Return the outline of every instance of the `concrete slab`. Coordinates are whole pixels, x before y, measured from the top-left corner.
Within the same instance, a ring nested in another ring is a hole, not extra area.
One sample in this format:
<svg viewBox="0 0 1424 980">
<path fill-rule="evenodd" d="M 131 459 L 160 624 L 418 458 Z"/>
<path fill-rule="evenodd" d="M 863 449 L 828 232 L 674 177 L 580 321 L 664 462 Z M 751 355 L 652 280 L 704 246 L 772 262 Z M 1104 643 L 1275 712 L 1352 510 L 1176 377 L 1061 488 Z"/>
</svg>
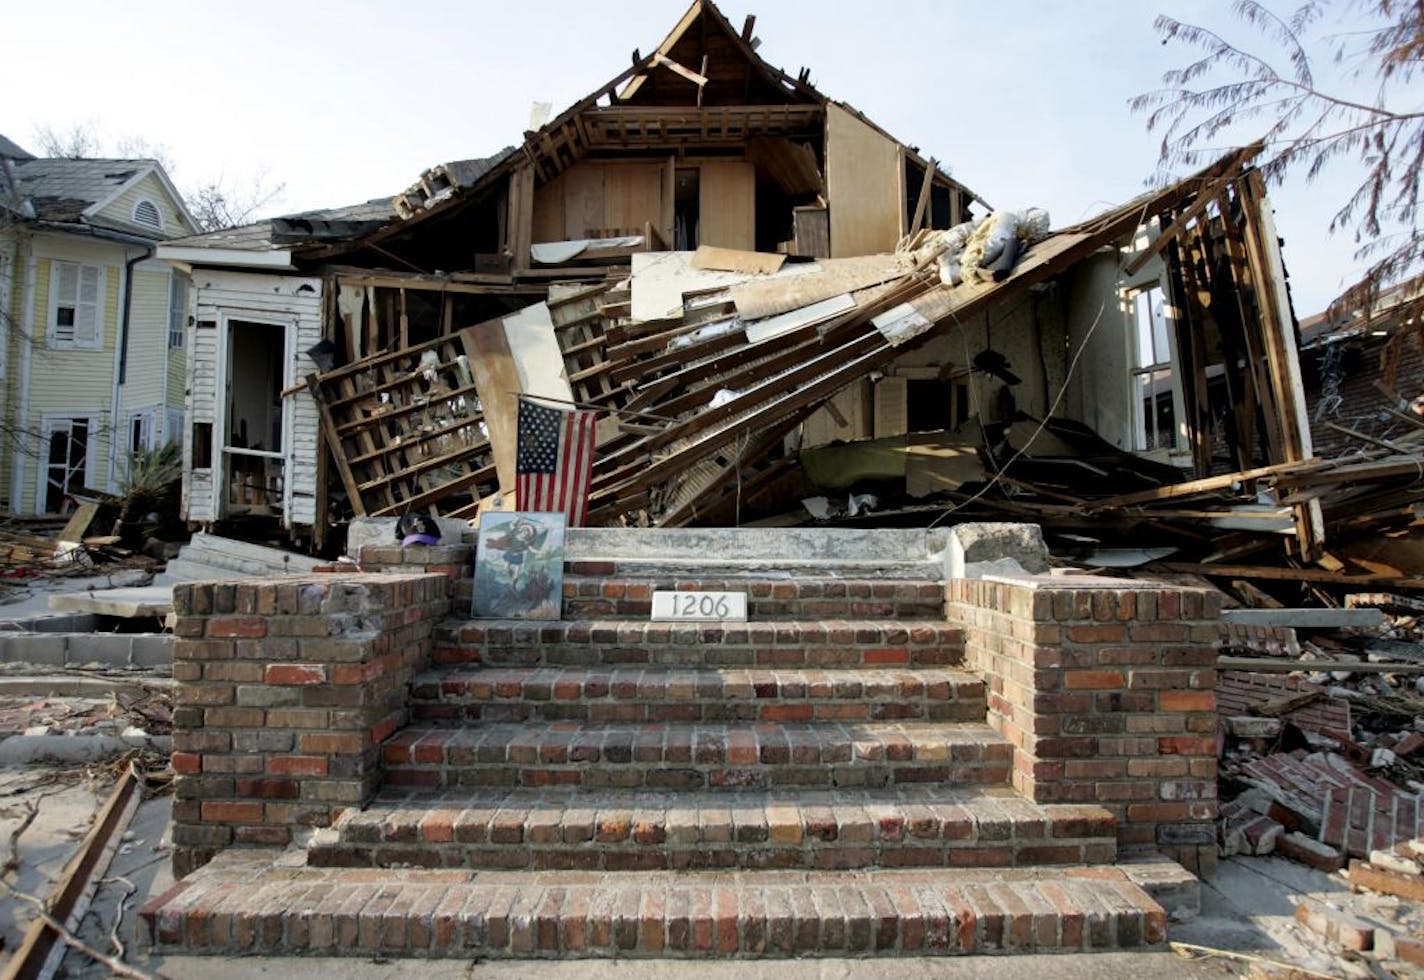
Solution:
<svg viewBox="0 0 1424 980">
<path fill-rule="evenodd" d="M 400 543 L 394 532 L 399 519 L 395 517 L 355 517 L 348 523 L 346 554 L 352 556 L 359 555 L 365 546 L 389 547 Z M 453 518 L 435 517 L 441 529 L 441 545 L 465 544 L 474 542 L 474 533 L 467 520 Z"/>
<path fill-rule="evenodd" d="M 780 561 L 879 562 L 920 562 L 942 559 L 949 533 L 947 529 L 727 528 L 653 528 L 632 530 L 619 528 L 574 528 L 566 532 L 566 558 L 570 561 L 654 561 L 673 559 L 711 559 L 720 563 Z"/>
<path fill-rule="evenodd" d="M 1372 608 L 1290 608 L 1268 609 L 1225 609 L 1221 614 L 1222 622 L 1251 626 L 1303 628 L 1375 628 L 1385 624 L 1385 615 L 1381 610 Z"/>
<path fill-rule="evenodd" d="M 135 588 L 122 588 L 91 592 L 62 594 L 50 597 L 50 608 L 56 610 L 126 618 L 162 618 L 172 612 L 173 587 L 157 585 Z"/>
</svg>

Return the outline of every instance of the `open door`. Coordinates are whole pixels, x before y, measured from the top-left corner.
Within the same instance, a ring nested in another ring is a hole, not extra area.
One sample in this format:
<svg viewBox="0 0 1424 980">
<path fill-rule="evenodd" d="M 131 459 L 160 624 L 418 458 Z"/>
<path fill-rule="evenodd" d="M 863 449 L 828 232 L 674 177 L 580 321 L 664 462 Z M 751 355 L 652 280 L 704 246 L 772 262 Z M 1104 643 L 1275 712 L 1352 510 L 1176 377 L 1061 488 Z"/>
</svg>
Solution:
<svg viewBox="0 0 1424 980">
<path fill-rule="evenodd" d="M 233 319 L 227 321 L 224 415 L 221 432 L 223 488 L 222 509 L 223 516 L 282 515 L 285 468 L 284 441 L 287 424 L 281 392 L 285 385 L 288 327 L 282 324 Z"/>
</svg>

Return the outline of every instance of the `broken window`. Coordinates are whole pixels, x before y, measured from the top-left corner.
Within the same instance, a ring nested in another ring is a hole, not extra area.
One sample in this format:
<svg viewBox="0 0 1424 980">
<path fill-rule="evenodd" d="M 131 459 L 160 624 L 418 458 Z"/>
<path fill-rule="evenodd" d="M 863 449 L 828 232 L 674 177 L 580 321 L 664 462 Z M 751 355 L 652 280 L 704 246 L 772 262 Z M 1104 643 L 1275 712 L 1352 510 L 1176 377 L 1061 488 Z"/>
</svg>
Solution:
<svg viewBox="0 0 1424 980">
<path fill-rule="evenodd" d="M 49 334 L 51 347 L 73 349 L 98 349 L 101 345 L 101 334 L 99 317 L 99 300 L 103 270 L 98 266 L 56 261 L 53 265 L 52 309 Z"/>
<path fill-rule="evenodd" d="M 1172 450 L 1178 447 L 1176 376 L 1174 371 L 1170 337 L 1171 320 L 1164 290 L 1159 284 L 1130 292 L 1127 299 L 1133 348 L 1132 401 L 1134 407 L 1133 430 L 1133 449 L 1139 451 Z"/>
<path fill-rule="evenodd" d="M 181 447 L 183 443 L 183 431 L 184 413 L 183 409 L 167 408 L 165 415 L 166 426 L 164 442 L 171 442 Z"/>
<path fill-rule="evenodd" d="M 63 513 L 67 496 L 83 487 L 88 481 L 90 457 L 90 439 L 95 427 L 94 420 L 88 417 L 45 418 L 44 429 L 47 457 L 41 472 L 40 502 L 44 513 Z"/>
</svg>

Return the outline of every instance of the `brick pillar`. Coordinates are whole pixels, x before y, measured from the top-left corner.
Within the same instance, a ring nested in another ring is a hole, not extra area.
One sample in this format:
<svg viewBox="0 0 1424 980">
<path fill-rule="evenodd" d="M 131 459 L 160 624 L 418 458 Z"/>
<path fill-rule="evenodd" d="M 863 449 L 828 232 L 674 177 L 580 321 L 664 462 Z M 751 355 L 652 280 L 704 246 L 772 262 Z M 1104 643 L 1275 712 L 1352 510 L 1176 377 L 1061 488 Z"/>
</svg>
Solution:
<svg viewBox="0 0 1424 980">
<path fill-rule="evenodd" d="M 1221 595 L 1210 590 L 1160 586 L 1119 579 L 1044 576 L 1009 579 L 957 579 L 947 583 L 948 616 L 966 627 L 966 662 L 984 674 L 989 694 L 989 722 L 1015 746 L 1014 786 L 1035 802 L 1092 802 L 1105 806 L 1117 815 L 1119 845 L 1125 849 L 1156 847 L 1200 875 L 1215 871 L 1216 766 L 1215 663 Z"/>
<path fill-rule="evenodd" d="M 439 574 L 447 578 L 449 596 L 454 600 L 464 582 L 467 592 L 472 576 L 474 545 L 466 544 L 402 546 L 398 544 L 362 546 L 356 558 L 362 572 L 411 573 Z M 464 599 L 468 605 L 468 594 Z"/>
<path fill-rule="evenodd" d="M 177 775 L 173 816 L 174 872 L 180 876 L 208 861 L 217 850 L 233 844 L 283 845 L 291 841 L 294 827 L 328 825 L 343 807 L 365 803 L 380 783 L 378 744 L 407 722 L 408 680 L 429 661 L 433 626 L 448 613 L 447 579 L 444 575 L 321 574 L 255 581 L 179 584 L 173 589 L 176 617 L 173 673 L 176 681 L 172 764 Z"/>
</svg>

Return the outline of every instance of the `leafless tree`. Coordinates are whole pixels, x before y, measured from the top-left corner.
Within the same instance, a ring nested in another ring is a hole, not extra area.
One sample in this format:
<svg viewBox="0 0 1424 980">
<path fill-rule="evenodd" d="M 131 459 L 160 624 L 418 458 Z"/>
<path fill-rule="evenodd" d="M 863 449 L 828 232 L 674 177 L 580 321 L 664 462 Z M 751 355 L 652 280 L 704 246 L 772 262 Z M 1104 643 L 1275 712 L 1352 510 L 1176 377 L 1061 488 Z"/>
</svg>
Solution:
<svg viewBox="0 0 1424 980">
<path fill-rule="evenodd" d="M 1147 114 L 1148 130 L 1162 132 L 1158 179 L 1221 154 L 1223 141 L 1264 141 L 1261 169 L 1268 180 L 1279 182 L 1286 174 L 1302 170 L 1309 181 L 1337 161 L 1354 160 L 1363 170 L 1361 181 L 1332 217 L 1329 231 L 1353 230 L 1359 258 L 1371 262 L 1363 279 L 1337 300 L 1336 311 L 1371 310 L 1381 291 L 1424 270 L 1424 230 L 1420 226 L 1420 186 L 1424 171 L 1424 107 L 1410 86 L 1424 65 L 1424 4 L 1418 0 L 1339 0 L 1338 6 L 1363 20 L 1365 29 L 1317 38 L 1312 32 L 1318 29 L 1331 0 L 1308 0 L 1285 19 L 1257 0 L 1234 0 L 1232 11 L 1256 36 L 1254 51 L 1205 28 L 1160 15 L 1154 22 L 1163 44 L 1178 43 L 1198 50 L 1200 58 L 1165 74 L 1161 89 L 1136 96 L 1129 103 L 1133 111 Z M 1375 87 L 1372 99 L 1346 97 L 1352 80 L 1371 79 Z M 1317 42 L 1323 42 L 1336 70 L 1329 79 L 1318 74 Z M 1424 310 L 1424 296 L 1418 296 L 1416 315 Z"/>
<path fill-rule="evenodd" d="M 204 231 L 211 231 L 249 223 L 257 213 L 280 200 L 285 185 L 280 183 L 273 184 L 268 181 L 267 172 L 263 169 L 254 174 L 247 183 L 232 183 L 221 177 L 188 188 L 184 193 L 186 203 L 195 220 Z"/>
<path fill-rule="evenodd" d="M 201 231 L 212 231 L 251 222 L 256 214 L 280 201 L 286 185 L 271 182 L 264 167 L 246 180 L 232 179 L 222 175 L 185 186 L 182 190 L 185 203 Z M 98 157 L 108 155 L 136 159 L 152 159 L 158 161 L 171 178 L 176 179 L 177 166 L 169 146 L 151 142 L 141 137 L 124 136 L 112 141 L 106 139 L 93 121 L 89 120 L 59 131 L 48 125 L 37 127 L 35 134 L 39 151 L 43 156 L 74 158 Z"/>
</svg>

